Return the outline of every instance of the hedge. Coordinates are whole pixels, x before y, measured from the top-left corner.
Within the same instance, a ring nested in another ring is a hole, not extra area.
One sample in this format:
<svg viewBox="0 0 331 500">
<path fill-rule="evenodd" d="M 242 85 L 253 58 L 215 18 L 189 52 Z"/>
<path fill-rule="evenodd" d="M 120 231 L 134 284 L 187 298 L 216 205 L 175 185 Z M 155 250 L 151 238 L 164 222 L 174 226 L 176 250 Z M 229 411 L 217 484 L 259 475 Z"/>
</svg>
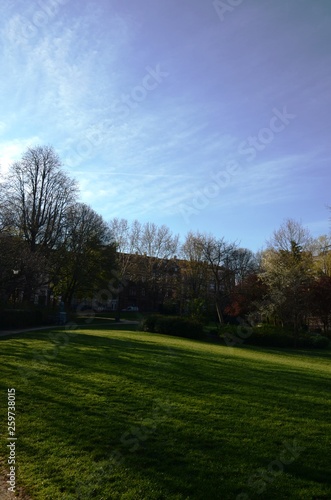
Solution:
<svg viewBox="0 0 331 500">
<path fill-rule="evenodd" d="M 38 326 L 43 324 L 43 314 L 41 310 L 35 309 L 37 310 L 13 309 L 6 310 L 0 311 L 0 329 L 13 328 L 24 328 L 32 326 Z"/>
<path fill-rule="evenodd" d="M 198 339 L 203 336 L 203 325 L 199 322 L 185 317 L 175 316 L 150 315 L 143 320 L 142 329 L 149 332 L 183 337 L 185 338 Z"/>
<path fill-rule="evenodd" d="M 329 338 L 316 334 L 310 334 L 301 332 L 296 335 L 291 330 L 277 326 L 269 325 L 262 325 L 258 327 L 246 327 L 230 325 L 221 327 L 220 332 L 221 336 L 227 345 L 253 345 L 265 347 L 298 348 L 315 348 L 322 349 L 331 347 Z"/>
</svg>

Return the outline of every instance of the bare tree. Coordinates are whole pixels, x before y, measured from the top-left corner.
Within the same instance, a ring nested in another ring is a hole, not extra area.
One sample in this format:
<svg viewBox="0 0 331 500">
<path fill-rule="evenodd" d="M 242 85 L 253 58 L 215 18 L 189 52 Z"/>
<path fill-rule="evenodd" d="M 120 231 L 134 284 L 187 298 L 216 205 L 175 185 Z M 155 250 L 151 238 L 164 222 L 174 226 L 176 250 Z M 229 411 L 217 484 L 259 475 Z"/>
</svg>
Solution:
<svg viewBox="0 0 331 500">
<path fill-rule="evenodd" d="M 205 257 L 203 245 L 203 236 L 200 232 L 194 233 L 191 230 L 186 236 L 185 240 L 181 248 L 180 254 L 184 261 L 182 264 L 182 284 L 184 288 L 183 295 L 189 299 L 201 299 L 206 300 L 208 295 L 209 289 L 210 274 Z"/>
<path fill-rule="evenodd" d="M 232 271 L 235 276 L 235 280 L 236 284 L 240 284 L 249 276 L 257 272 L 259 266 L 258 261 L 253 252 L 248 249 L 244 248 L 238 248 L 230 252 L 226 258 L 225 263 L 227 268 Z"/>
<path fill-rule="evenodd" d="M 109 227 L 113 241 L 116 247 L 117 253 L 118 271 L 121 278 L 132 272 L 133 259 L 133 255 L 138 251 L 140 235 L 141 235 L 141 224 L 136 220 L 130 225 L 127 219 L 113 218 L 109 223 Z"/>
<path fill-rule="evenodd" d="M 10 224 L 28 243 L 33 253 L 38 249 L 49 250 L 56 247 L 62 236 L 63 222 L 67 208 L 75 199 L 77 191 L 76 182 L 68 177 L 65 172 L 61 170 L 61 161 L 51 146 L 37 146 L 27 150 L 20 161 L 13 164 L 10 169 L 7 181 L 3 187 L 4 189 L 2 200 L 5 214 L 12 214 Z"/>
<path fill-rule="evenodd" d="M 118 251 L 117 260 L 118 258 L 119 277 L 122 284 L 128 281 L 139 283 L 153 298 L 155 306 L 158 301 L 162 302 L 164 298 L 166 287 L 165 282 L 169 277 L 169 273 L 174 266 L 173 260 L 177 252 L 179 239 L 178 235 L 173 235 L 168 227 L 164 225 L 158 226 L 153 223 L 148 223 L 142 224 L 136 220 L 130 224 L 126 219 L 121 219 L 115 218 L 110 221 L 109 226 Z"/>
<path fill-rule="evenodd" d="M 125 219 L 113 218 L 109 223 L 109 227 L 112 239 L 116 249 L 116 268 L 111 279 L 111 287 L 112 291 L 117 298 L 117 306 L 116 319 L 120 320 L 121 300 L 121 293 L 128 283 L 128 279 L 136 280 L 137 276 L 136 262 L 134 256 L 137 251 L 139 238 L 141 231 L 141 224 L 136 220 L 131 224 Z"/>
<path fill-rule="evenodd" d="M 195 287 L 199 287 L 201 291 L 205 289 L 205 296 L 212 297 L 220 323 L 224 323 L 223 314 L 223 310 L 230 293 L 235 284 L 235 274 L 236 270 L 234 267 L 235 260 L 234 256 L 237 248 L 235 243 L 227 243 L 223 238 L 218 239 L 213 236 L 198 232 L 189 234 L 182 248 L 183 254 L 185 258 L 189 257 L 191 270 L 190 273 Z"/>
<path fill-rule="evenodd" d="M 235 284 L 235 273 L 229 264 L 233 259 L 233 255 L 237 248 L 235 243 L 229 243 L 224 240 L 224 238 L 218 239 L 212 236 L 204 236 L 202 240 L 203 250 L 204 256 L 213 276 L 214 284 L 214 292 L 216 309 L 219 320 L 221 324 L 224 323 L 223 310 Z"/>
<path fill-rule="evenodd" d="M 153 223 L 146 223 L 140 227 L 140 234 L 137 240 L 137 252 L 139 256 L 144 257 L 139 259 L 139 272 L 144 278 L 147 289 L 153 298 L 154 308 L 158 305 L 160 306 L 164 303 L 167 293 L 172 286 L 169 281 L 177 274 L 173 271 L 177 268 L 174 260 L 178 251 L 179 239 L 179 235 L 173 235 L 170 229 L 166 225 L 158 226 Z"/>
<path fill-rule="evenodd" d="M 138 246 L 137 250 L 140 255 L 145 255 L 152 258 L 159 259 L 170 259 L 175 255 L 178 249 L 179 235 L 173 235 L 168 227 L 164 225 L 159 227 L 153 223 L 145 223 L 142 227 L 140 237 L 138 240 Z"/>
<path fill-rule="evenodd" d="M 270 240 L 266 241 L 269 248 L 273 248 L 277 251 L 286 251 L 291 252 L 293 243 L 299 247 L 303 250 L 311 250 L 312 244 L 312 239 L 309 231 L 305 228 L 298 222 L 293 219 L 286 219 L 278 230 L 274 231 L 273 235 Z"/>
</svg>

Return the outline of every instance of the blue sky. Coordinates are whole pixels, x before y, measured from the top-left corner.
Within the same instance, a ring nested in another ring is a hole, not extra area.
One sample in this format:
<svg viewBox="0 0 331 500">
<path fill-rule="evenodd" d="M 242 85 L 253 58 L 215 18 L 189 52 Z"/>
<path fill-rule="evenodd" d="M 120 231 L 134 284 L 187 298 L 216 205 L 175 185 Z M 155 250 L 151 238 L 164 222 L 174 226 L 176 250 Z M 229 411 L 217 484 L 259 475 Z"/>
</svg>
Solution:
<svg viewBox="0 0 331 500">
<path fill-rule="evenodd" d="M 274 230 L 290 217 L 302 222 L 316 236 L 329 232 L 330 179 L 331 71 L 331 4 L 329 0 L 217 0 L 101 0 L 97 1 L 59 0 L 2 0 L 0 9 L 1 67 L 0 163 L 2 172 L 30 146 L 51 143 L 59 154 L 69 174 L 79 182 L 82 199 L 108 220 L 116 216 L 167 225 L 183 237 L 190 230 L 206 231 L 254 250 L 260 249 Z"/>
</svg>

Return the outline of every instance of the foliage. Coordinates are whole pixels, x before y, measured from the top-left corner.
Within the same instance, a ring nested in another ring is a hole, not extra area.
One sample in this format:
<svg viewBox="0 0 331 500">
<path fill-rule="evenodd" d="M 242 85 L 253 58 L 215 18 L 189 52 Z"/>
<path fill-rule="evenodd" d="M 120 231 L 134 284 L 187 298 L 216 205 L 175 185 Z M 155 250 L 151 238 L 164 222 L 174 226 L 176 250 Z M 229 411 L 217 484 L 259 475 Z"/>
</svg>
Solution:
<svg viewBox="0 0 331 500">
<path fill-rule="evenodd" d="M 196 298 L 191 300 L 190 300 L 188 304 L 188 313 L 190 318 L 197 321 L 203 324 L 206 320 L 207 314 L 207 305 L 205 299 L 201 298 Z"/>
<path fill-rule="evenodd" d="M 156 325 L 158 321 L 162 316 L 157 314 L 150 314 L 145 317 L 142 322 L 142 330 L 148 332 L 156 332 Z"/>
<path fill-rule="evenodd" d="M 111 237 L 109 229 L 103 218 L 87 205 L 82 203 L 75 203 L 67 212 L 65 224 L 65 237 L 62 245 L 54 255 L 55 263 L 55 279 L 53 279 L 53 288 L 58 295 L 62 295 L 65 302 L 70 304 L 75 296 L 78 299 L 91 296 L 96 292 L 105 287 L 111 278 L 111 272 L 115 267 L 115 247 L 111 241 Z M 99 301 L 102 302 L 102 296 Z"/>
<path fill-rule="evenodd" d="M 225 313 L 230 316 L 236 317 L 237 316 L 245 316 L 251 313 L 257 312 L 267 292 L 267 287 L 256 273 L 245 276 L 242 282 L 238 283 L 230 294 L 229 304 L 225 307 Z"/>
<path fill-rule="evenodd" d="M 118 318 L 121 307 L 120 298 L 124 286 L 133 284 L 141 293 L 136 300 L 149 305 L 145 308 L 171 314 L 186 314 L 199 322 L 216 314 L 221 324 L 236 318 L 259 312 L 266 318 L 293 329 L 296 334 L 309 317 L 322 322 L 325 334 L 330 327 L 331 305 L 331 236 L 322 236 L 314 240 L 301 224 L 291 219 L 286 220 L 273 235 L 260 259 L 248 249 L 238 247 L 236 243 L 227 243 L 224 238 L 197 232 L 189 232 L 183 244 L 179 246 L 179 238 L 166 226 L 114 218 L 108 224 L 90 207 L 77 201 L 77 183 L 67 175 L 57 154 L 51 146 L 37 146 L 26 150 L 21 159 L 10 167 L 0 191 L 0 302 L 2 306 L 18 304 L 25 300 L 33 301 L 36 295 L 45 297 L 45 303 L 50 295 L 61 296 L 66 303 L 97 297 L 98 306 L 107 306 L 112 298 L 118 298 Z M 177 258 L 178 250 L 183 261 Z"/>
<path fill-rule="evenodd" d="M 46 269 L 47 271 L 47 262 L 45 256 L 39 254 L 31 251 L 29 244 L 20 237 L 3 232 L 0 236 L 0 300 L 3 305 L 9 304 L 20 303 L 28 290 L 30 295 L 33 295 L 39 288 L 47 282 Z M 30 299 L 30 296 L 26 298 Z"/>
<path fill-rule="evenodd" d="M 76 182 L 63 171 L 60 159 L 51 146 L 37 146 L 27 149 L 20 160 L 12 165 L 2 186 L 0 201 L 0 299 L 3 304 L 25 300 L 33 300 L 36 294 L 43 295 L 51 293 L 62 298 L 66 303 L 71 303 L 74 298 L 90 297 L 109 283 L 115 264 L 115 248 L 110 239 L 110 229 L 100 216 L 86 204 L 76 202 L 77 190 Z"/>
<path fill-rule="evenodd" d="M 329 338 L 325 336 L 319 335 L 312 335 L 311 334 L 310 339 L 312 343 L 312 347 L 319 349 L 329 348 L 331 343 Z"/>
<path fill-rule="evenodd" d="M 314 244 L 313 248 L 314 254 L 314 265 L 316 272 L 318 276 L 326 276 L 331 278 L 331 235 L 329 236 L 323 235 L 314 240 Z"/>
<path fill-rule="evenodd" d="M 224 339 L 229 337 L 232 338 L 237 336 L 238 328 L 238 324 L 232 324 L 228 323 L 224 325 L 219 325 L 219 327 L 218 329 L 220 337 Z"/>
<path fill-rule="evenodd" d="M 42 310 L 38 309 L 6 309 L 0 312 L 0 324 L 2 329 L 23 328 L 34 326 L 39 326 L 46 323 L 45 316 Z"/>
<path fill-rule="evenodd" d="M 160 312 L 163 314 L 168 315 L 177 315 L 180 313 L 180 309 L 178 301 L 174 299 L 166 299 L 163 304 Z"/>
<path fill-rule="evenodd" d="M 203 336 L 203 327 L 201 323 L 196 320 L 179 316 L 148 315 L 144 321 L 142 326 L 144 331 L 163 334 L 183 337 L 185 338 L 198 339 Z"/>
<path fill-rule="evenodd" d="M 252 334 L 245 339 L 245 343 L 252 345 L 264 346 L 273 347 L 283 347 L 281 348 L 289 347 L 291 348 L 295 346 L 295 339 L 293 335 L 293 332 L 283 328 L 270 325 L 261 325 L 263 326 L 256 327 L 252 329 Z"/>
<path fill-rule="evenodd" d="M 312 313 L 318 317 L 322 321 L 325 333 L 327 331 L 330 325 L 331 311 L 331 277 L 326 275 L 322 275 L 315 279 L 311 286 L 309 295 L 310 301 L 310 306 Z"/>
<path fill-rule="evenodd" d="M 304 322 L 308 308 L 308 290 L 313 278 L 312 272 L 313 266 L 313 261 L 311 252 L 303 250 L 297 242 L 291 240 L 290 249 L 285 250 L 281 249 L 277 250 L 274 248 L 269 249 L 264 253 L 262 263 L 263 269 L 260 275 L 261 280 L 267 287 L 267 292 L 262 305 L 262 311 L 266 316 L 278 318 L 283 325 L 289 325 L 296 333 Z"/>
<path fill-rule="evenodd" d="M 298 334 L 291 330 L 277 326 L 264 324 L 260 326 L 252 328 L 252 334 L 245 339 L 245 344 L 268 347 L 297 348 L 315 348 L 324 349 L 329 347 L 329 339 L 320 335 L 313 335 L 302 332 Z"/>
</svg>

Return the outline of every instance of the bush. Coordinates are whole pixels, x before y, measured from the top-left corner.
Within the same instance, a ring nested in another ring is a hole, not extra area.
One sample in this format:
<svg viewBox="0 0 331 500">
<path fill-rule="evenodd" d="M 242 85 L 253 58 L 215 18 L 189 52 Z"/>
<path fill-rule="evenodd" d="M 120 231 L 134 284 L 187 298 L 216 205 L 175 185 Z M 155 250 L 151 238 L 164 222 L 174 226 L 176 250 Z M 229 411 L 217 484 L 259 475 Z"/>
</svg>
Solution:
<svg viewBox="0 0 331 500">
<path fill-rule="evenodd" d="M 34 326 L 38 326 L 43 324 L 43 316 L 42 311 L 37 309 L 33 310 L 23 309 L 8 309 L 0 312 L 0 324 L 2 329 L 11 328 L 26 328 Z"/>
<path fill-rule="evenodd" d="M 328 348 L 330 342 L 327 338 L 320 335 L 311 335 L 306 334 L 302 335 L 298 335 L 296 343 L 296 347 L 312 349 L 312 348 L 323 349 Z"/>
<path fill-rule="evenodd" d="M 143 326 L 143 330 L 155 333 L 178 336 L 186 338 L 197 339 L 201 338 L 203 335 L 203 325 L 199 322 L 195 320 L 183 317 L 177 316 L 151 315 L 144 319 Z"/>
<path fill-rule="evenodd" d="M 230 346 L 239 345 L 243 343 L 243 339 L 242 338 L 238 333 L 239 329 L 241 328 L 240 325 L 227 324 L 225 325 L 219 325 L 218 328 L 218 334 L 220 339 L 224 341 L 227 346 Z"/>
<path fill-rule="evenodd" d="M 312 345 L 312 347 L 320 349 L 324 349 L 329 347 L 330 343 L 330 341 L 327 337 L 320 335 L 314 335 L 310 337 Z"/>
<path fill-rule="evenodd" d="M 247 343 L 253 345 L 269 347 L 294 347 L 295 343 L 295 339 L 291 332 L 285 330 L 280 327 L 276 327 L 271 325 L 263 325 L 260 327 L 256 327 L 252 329 L 252 335 L 247 338 Z"/>
<path fill-rule="evenodd" d="M 156 325 L 160 317 L 161 318 L 163 316 L 155 314 L 154 315 L 150 315 L 144 318 L 143 322 L 142 323 L 142 329 L 143 331 L 152 332 L 156 333 Z"/>
<path fill-rule="evenodd" d="M 227 335 L 236 336 L 238 332 L 238 326 L 240 329 L 240 325 L 239 324 L 233 325 L 235 324 L 228 324 L 224 325 L 220 325 L 218 328 L 220 335 L 223 336 Z"/>
<path fill-rule="evenodd" d="M 306 333 L 302 333 L 296 336 L 294 332 L 277 326 L 269 325 L 262 325 L 262 326 L 252 328 L 252 335 L 245 339 L 245 343 L 253 345 L 269 347 L 298 348 L 320 348 L 318 349 L 328 348 L 329 344 L 329 339 L 320 335 L 309 335 Z"/>
<path fill-rule="evenodd" d="M 221 330 L 219 327 L 215 326 L 209 326 L 209 325 L 204 327 L 204 331 L 208 336 L 212 337 L 219 338 L 221 334 Z"/>
</svg>

